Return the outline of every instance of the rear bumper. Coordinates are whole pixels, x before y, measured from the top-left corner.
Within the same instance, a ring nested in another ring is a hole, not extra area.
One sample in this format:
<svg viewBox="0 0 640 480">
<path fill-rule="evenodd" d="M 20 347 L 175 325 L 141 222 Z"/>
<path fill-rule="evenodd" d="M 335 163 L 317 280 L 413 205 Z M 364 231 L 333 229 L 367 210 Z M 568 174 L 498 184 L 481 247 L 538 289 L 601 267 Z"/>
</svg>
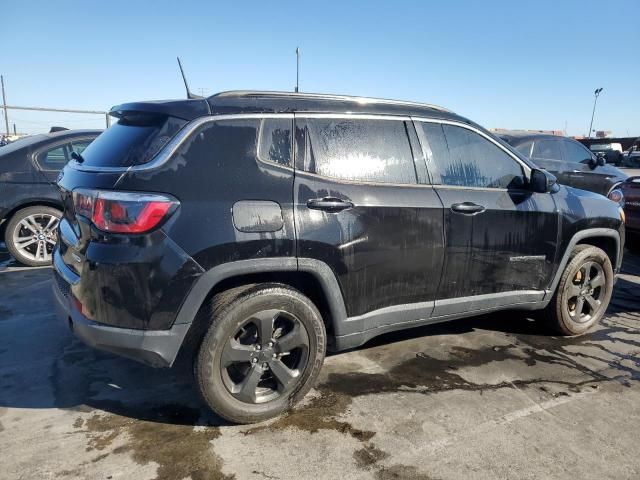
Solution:
<svg viewBox="0 0 640 480">
<path fill-rule="evenodd" d="M 76 307 L 72 301 L 70 290 L 72 285 L 65 277 L 64 264 L 54 255 L 54 274 L 53 290 L 58 318 L 66 323 L 76 336 L 89 346 L 130 358 L 153 367 L 170 367 L 175 360 L 191 324 L 177 324 L 167 330 L 140 330 L 108 326 L 94 322 L 86 318 Z"/>
</svg>

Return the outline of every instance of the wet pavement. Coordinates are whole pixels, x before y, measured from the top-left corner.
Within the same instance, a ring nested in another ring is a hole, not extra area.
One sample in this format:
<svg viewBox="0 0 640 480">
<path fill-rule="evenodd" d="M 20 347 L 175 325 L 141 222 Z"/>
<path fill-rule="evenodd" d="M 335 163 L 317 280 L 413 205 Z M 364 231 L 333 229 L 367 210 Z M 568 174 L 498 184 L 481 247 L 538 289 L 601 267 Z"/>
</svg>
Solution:
<svg viewBox="0 0 640 480">
<path fill-rule="evenodd" d="M 640 270 L 640 258 L 628 254 L 609 311 L 599 330 L 584 337 L 568 339 L 549 335 L 545 327 L 521 312 L 504 312 L 386 335 L 357 350 L 328 357 L 318 386 L 293 413 L 263 424 L 231 427 L 207 411 L 190 385 L 185 365 L 169 370 L 157 370 L 83 346 L 53 315 L 49 268 L 21 268 L 0 248 L 0 478 L 5 479 L 260 479 L 338 478 L 370 479 L 545 478 L 615 479 L 640 477 Z"/>
</svg>

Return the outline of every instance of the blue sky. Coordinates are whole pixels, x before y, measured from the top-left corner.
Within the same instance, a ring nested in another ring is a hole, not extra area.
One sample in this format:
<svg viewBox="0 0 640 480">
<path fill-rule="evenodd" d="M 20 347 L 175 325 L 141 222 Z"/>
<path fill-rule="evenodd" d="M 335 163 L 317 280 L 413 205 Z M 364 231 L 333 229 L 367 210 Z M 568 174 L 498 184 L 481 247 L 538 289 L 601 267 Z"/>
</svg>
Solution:
<svg viewBox="0 0 640 480">
<path fill-rule="evenodd" d="M 594 128 L 612 130 L 616 135 L 640 135 L 640 1 L 438 1 L 241 2 L 135 1 L 24 1 L 3 3 L 0 69 L 5 78 L 8 104 L 104 110 L 124 101 L 184 97 L 184 91 L 174 57 L 181 55 L 192 89 L 210 94 L 228 89 L 261 89 L 292 90 L 295 82 L 295 47 L 301 47 L 301 90 L 397 98 L 441 104 L 488 127 L 547 129 L 566 129 L 570 135 L 587 134 L 595 87 L 605 87 L 598 103 Z M 102 117 L 10 111 L 10 120 L 20 130 L 32 132 L 45 130 L 52 124 L 74 127 L 101 127 Z"/>
</svg>

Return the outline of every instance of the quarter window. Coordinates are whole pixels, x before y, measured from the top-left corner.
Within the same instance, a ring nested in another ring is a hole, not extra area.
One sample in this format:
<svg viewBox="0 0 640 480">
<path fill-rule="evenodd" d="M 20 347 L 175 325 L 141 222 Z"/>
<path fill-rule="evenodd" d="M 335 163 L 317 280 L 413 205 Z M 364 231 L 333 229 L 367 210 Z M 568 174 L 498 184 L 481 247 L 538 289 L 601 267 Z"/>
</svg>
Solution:
<svg viewBox="0 0 640 480">
<path fill-rule="evenodd" d="M 259 137 L 258 156 L 262 161 L 270 162 L 285 166 L 291 166 L 291 131 L 292 121 L 289 119 L 277 119 L 265 119 L 261 121 L 261 124 Z"/>
<path fill-rule="evenodd" d="M 465 128 L 446 124 L 442 125 L 423 123 L 423 130 L 432 151 L 432 162 L 438 171 L 434 173 L 435 180 L 444 185 L 486 188 L 505 188 L 518 187 L 523 184 L 523 174 L 522 167 L 510 156 L 496 145 L 477 133 Z"/>
<path fill-rule="evenodd" d="M 42 169 L 49 170 L 59 170 L 63 168 L 67 162 L 67 156 L 66 145 L 62 145 L 44 152 L 39 155 L 38 160 Z"/>
<path fill-rule="evenodd" d="M 532 158 L 539 159 L 562 160 L 562 157 L 560 141 L 556 140 L 544 139 L 535 140 L 532 154 Z"/>
<path fill-rule="evenodd" d="M 302 121 L 301 128 L 306 142 L 305 163 L 304 167 L 306 171 L 329 177 L 346 180 L 382 183 L 416 184 L 416 176 L 412 153 L 404 122 L 392 120 L 326 119 L 307 119 Z"/>
</svg>

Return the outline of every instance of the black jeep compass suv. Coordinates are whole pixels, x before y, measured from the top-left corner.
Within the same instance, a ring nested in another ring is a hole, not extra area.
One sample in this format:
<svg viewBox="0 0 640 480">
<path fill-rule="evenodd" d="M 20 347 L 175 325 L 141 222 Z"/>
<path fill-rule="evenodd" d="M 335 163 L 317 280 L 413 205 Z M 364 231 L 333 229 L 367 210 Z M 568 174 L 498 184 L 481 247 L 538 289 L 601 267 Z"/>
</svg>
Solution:
<svg viewBox="0 0 640 480">
<path fill-rule="evenodd" d="M 326 350 L 351 349 L 382 333 L 502 309 L 541 310 L 562 334 L 577 335 L 588 331 L 600 320 L 609 302 L 624 243 L 624 228 L 620 206 L 600 195 L 556 184 L 555 178 L 478 125 L 440 107 L 408 102 L 328 95 L 263 92 L 227 92 L 204 99 L 132 103 L 114 107 L 110 113 L 119 120 L 84 151 L 81 160 L 68 163 L 58 183 L 66 206 L 54 255 L 54 288 L 61 318 L 88 344 L 157 366 L 171 366 L 179 352 L 192 359 L 195 379 L 205 401 L 218 415 L 235 422 L 255 422 L 281 413 L 305 395 L 318 376 Z"/>
</svg>

